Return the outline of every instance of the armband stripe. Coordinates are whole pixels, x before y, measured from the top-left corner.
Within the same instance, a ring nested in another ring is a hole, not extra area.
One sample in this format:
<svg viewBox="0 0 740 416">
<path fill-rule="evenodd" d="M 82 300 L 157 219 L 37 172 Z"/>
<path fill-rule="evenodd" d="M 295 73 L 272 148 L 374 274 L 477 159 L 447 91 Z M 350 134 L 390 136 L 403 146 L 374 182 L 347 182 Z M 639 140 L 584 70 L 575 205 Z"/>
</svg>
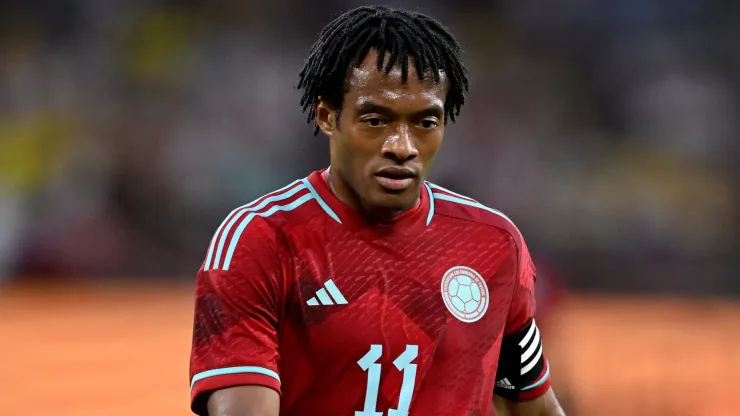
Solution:
<svg viewBox="0 0 740 416">
<path fill-rule="evenodd" d="M 536 324 L 534 320 L 534 318 L 531 323 L 528 331 L 524 338 L 520 341 L 519 346 L 523 348 L 528 344 L 536 328 Z"/>
<path fill-rule="evenodd" d="M 523 375 L 527 373 L 533 369 L 537 364 L 542 356 L 543 350 L 540 343 L 540 345 L 538 349 L 538 351 L 536 355 L 532 361 L 524 367 L 522 369 L 520 374 Z"/>
<path fill-rule="evenodd" d="M 533 325 L 533 328 L 535 328 L 534 334 L 534 338 L 529 346 L 524 352 L 521 357 L 521 364 L 525 363 L 535 353 L 536 349 L 540 346 L 541 342 L 540 341 L 540 334 L 538 329 Z"/>
<path fill-rule="evenodd" d="M 548 379 L 550 372 L 549 362 L 545 359 L 545 364 L 547 368 L 547 369 L 544 375 L 537 381 L 531 385 L 528 386 L 521 389 L 521 391 L 526 391 L 531 390 L 540 386 L 545 383 Z"/>
</svg>

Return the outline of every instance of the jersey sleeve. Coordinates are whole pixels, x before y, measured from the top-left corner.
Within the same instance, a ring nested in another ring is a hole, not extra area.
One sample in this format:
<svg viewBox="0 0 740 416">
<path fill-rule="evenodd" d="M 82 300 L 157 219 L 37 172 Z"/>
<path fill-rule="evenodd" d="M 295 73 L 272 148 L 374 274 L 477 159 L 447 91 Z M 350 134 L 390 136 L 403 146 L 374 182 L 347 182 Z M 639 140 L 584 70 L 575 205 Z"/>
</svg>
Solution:
<svg viewBox="0 0 740 416">
<path fill-rule="evenodd" d="M 519 246 L 519 256 L 516 280 L 504 333 L 498 367 L 494 393 L 500 396 L 513 401 L 529 400 L 539 397 L 550 389 L 550 374 L 549 365 L 544 355 L 542 342 L 539 330 L 534 319 L 536 309 L 534 288 L 536 277 L 536 270 L 526 245 L 522 239 Z"/>
<path fill-rule="evenodd" d="M 197 275 L 196 294 L 190 370 L 191 408 L 196 414 L 205 415 L 208 395 L 215 390 L 240 385 L 260 385 L 280 391 L 279 359 L 277 331 L 285 301 L 285 257 L 277 233 L 259 217 L 255 217 L 241 230 L 220 229 L 213 240 L 207 259 Z"/>
</svg>

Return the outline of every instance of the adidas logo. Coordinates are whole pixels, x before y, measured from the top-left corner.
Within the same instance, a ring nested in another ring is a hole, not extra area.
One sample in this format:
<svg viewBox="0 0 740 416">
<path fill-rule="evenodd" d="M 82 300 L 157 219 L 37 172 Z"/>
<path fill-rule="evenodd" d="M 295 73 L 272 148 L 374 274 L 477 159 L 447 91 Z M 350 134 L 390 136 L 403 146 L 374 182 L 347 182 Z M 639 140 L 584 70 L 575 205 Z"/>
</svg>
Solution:
<svg viewBox="0 0 740 416">
<path fill-rule="evenodd" d="M 512 389 L 516 388 L 509 382 L 507 378 L 505 378 L 496 382 L 495 386 L 501 388 L 506 389 Z"/>
<path fill-rule="evenodd" d="M 308 306 L 315 306 L 324 305 L 324 306 L 337 304 L 342 305 L 349 303 L 348 302 L 331 279 L 324 283 L 324 288 L 320 289 L 316 292 L 316 296 L 311 298 L 306 302 Z"/>
</svg>

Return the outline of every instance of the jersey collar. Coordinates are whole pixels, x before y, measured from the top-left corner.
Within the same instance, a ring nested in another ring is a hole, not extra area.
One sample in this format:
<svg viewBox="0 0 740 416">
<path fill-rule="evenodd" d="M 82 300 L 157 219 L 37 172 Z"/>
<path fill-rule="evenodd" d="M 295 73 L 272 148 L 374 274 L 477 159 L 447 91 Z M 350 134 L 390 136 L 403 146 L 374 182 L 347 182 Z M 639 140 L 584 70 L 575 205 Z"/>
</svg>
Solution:
<svg viewBox="0 0 740 416">
<path fill-rule="evenodd" d="M 386 222 L 380 223 L 370 223 L 360 212 L 340 201 L 331 189 L 326 179 L 326 168 L 312 173 L 307 179 L 315 189 L 319 196 L 339 218 L 340 222 L 345 225 L 357 230 L 369 230 L 387 236 L 391 234 L 407 234 L 422 231 L 427 227 L 433 216 L 433 201 L 426 182 L 422 187 L 419 203 L 413 208 Z"/>
</svg>

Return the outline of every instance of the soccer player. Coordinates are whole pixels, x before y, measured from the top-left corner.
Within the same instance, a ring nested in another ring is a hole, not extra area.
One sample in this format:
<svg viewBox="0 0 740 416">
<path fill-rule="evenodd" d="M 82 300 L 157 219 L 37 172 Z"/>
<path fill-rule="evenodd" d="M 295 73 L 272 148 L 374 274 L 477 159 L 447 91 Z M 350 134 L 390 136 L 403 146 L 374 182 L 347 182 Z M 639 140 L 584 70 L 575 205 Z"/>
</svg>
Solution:
<svg viewBox="0 0 740 416">
<path fill-rule="evenodd" d="M 190 377 L 192 411 L 200 415 L 221 416 L 489 416 L 499 414 L 550 416 L 563 414 L 550 387 L 550 373 L 533 315 L 535 270 L 520 232 L 504 214 L 424 180 L 442 141 L 446 122 L 458 115 L 469 85 L 458 42 L 439 22 L 423 14 L 374 5 L 349 11 L 327 25 L 312 48 L 299 77 L 303 109 L 319 131 L 330 139 L 331 166 L 234 210 L 218 228 L 198 275 Z"/>
</svg>

